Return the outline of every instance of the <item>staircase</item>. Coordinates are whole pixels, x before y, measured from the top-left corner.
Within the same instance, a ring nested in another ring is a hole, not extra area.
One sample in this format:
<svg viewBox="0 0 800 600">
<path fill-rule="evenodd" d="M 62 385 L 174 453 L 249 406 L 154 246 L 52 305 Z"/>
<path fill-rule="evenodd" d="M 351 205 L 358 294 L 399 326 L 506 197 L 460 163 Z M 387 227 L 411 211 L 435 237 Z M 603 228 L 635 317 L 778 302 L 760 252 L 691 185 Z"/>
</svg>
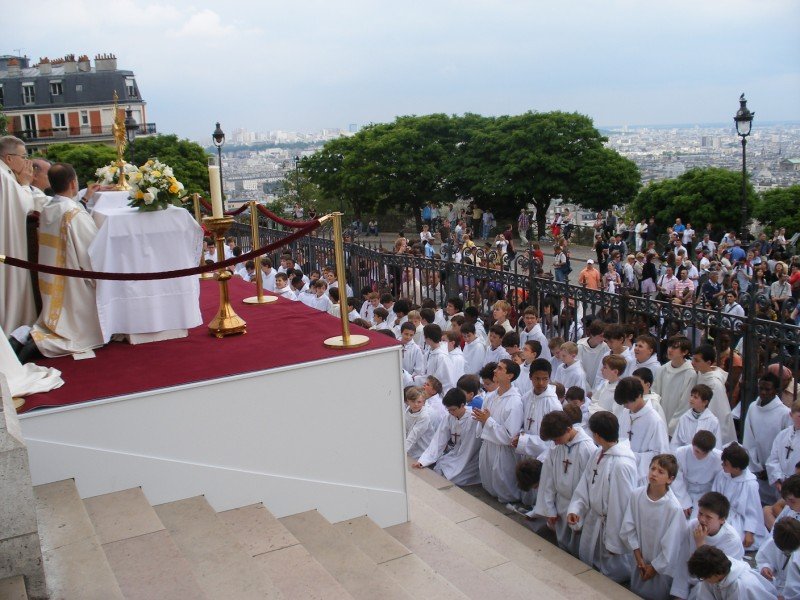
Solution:
<svg viewBox="0 0 800 600">
<path fill-rule="evenodd" d="M 53 600 L 134 600 L 345 599 L 370 600 L 531 598 L 542 594 L 550 600 L 572 599 L 637 598 L 499 511 L 428 470 L 410 470 L 408 480 L 412 520 L 383 530 L 366 516 L 332 524 L 315 510 L 277 519 L 260 503 L 216 514 L 202 495 L 153 507 L 138 488 L 81 500 L 72 479 L 33 488 L 49 598 Z M 27 597 L 22 576 L 0 581 L 0 600 L 23 600 Z"/>
</svg>

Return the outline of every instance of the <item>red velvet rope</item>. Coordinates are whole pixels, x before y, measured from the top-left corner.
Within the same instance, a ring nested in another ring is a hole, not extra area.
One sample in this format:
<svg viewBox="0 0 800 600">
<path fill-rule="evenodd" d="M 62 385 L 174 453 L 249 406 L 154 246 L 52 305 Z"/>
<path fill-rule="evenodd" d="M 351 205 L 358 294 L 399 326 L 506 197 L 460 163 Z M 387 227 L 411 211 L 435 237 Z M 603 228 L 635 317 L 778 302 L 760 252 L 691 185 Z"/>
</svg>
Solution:
<svg viewBox="0 0 800 600">
<path fill-rule="evenodd" d="M 284 226 L 294 228 L 305 227 L 316 220 L 302 221 L 290 221 L 276 215 L 261 205 L 257 205 L 258 210 L 265 216 L 275 222 Z"/>
<path fill-rule="evenodd" d="M 69 269 L 34 263 L 12 257 L 5 257 L 5 264 L 14 267 L 22 268 L 32 271 L 83 279 L 126 281 L 151 280 L 160 280 L 198 275 L 202 273 L 217 271 L 254 258 L 278 249 L 312 232 L 320 226 L 319 221 L 313 220 L 307 226 L 276 242 L 242 255 L 208 265 L 184 269 L 151 273 L 117 273 L 86 271 L 78 269 Z"/>
<path fill-rule="evenodd" d="M 249 205 L 246 203 L 236 209 L 232 211 L 227 211 L 223 213 L 226 216 L 236 216 L 242 213 L 249 208 Z M 202 198 L 198 198 L 200 203 L 209 213 L 213 211 L 211 204 L 206 200 Z"/>
</svg>

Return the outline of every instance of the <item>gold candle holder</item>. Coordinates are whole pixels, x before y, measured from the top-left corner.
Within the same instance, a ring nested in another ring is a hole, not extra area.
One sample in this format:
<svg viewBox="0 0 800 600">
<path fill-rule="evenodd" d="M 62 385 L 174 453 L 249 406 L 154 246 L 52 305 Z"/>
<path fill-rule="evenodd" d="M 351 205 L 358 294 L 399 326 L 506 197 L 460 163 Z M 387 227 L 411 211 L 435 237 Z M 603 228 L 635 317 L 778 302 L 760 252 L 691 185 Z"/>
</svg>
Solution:
<svg viewBox="0 0 800 600">
<path fill-rule="evenodd" d="M 219 269 L 216 275 L 220 288 L 220 302 L 218 312 L 208 326 L 211 333 L 218 338 L 233 334 L 246 333 L 246 322 L 237 315 L 230 304 L 228 281 L 233 275 L 226 269 Z M 224 248 L 225 234 L 233 223 L 233 217 L 206 217 L 202 220 L 207 229 L 213 233 L 217 251 L 217 258 L 224 257 Z"/>
<path fill-rule="evenodd" d="M 195 218 L 197 223 L 202 226 L 203 222 L 200 207 L 200 199 L 198 193 L 193 193 L 192 196 Z M 206 280 L 213 279 L 214 275 L 210 272 L 204 272 L 199 275 L 200 280 Z M 199 262 L 199 266 L 205 266 L 204 254 L 205 242 L 203 242 L 203 248 L 200 255 Z"/>
<path fill-rule="evenodd" d="M 245 298 L 243 302 L 247 304 L 268 304 L 277 301 L 277 296 L 264 296 L 263 289 L 263 281 L 261 269 L 261 255 L 254 258 L 257 295 L 252 297 Z M 257 209 L 257 204 L 254 200 L 249 202 L 250 208 L 252 250 L 258 249 L 259 238 Z"/>
<path fill-rule="evenodd" d="M 332 214 L 333 220 L 335 251 L 335 259 L 337 274 L 339 294 L 339 303 L 342 327 L 342 335 L 329 338 L 323 341 L 325 346 L 331 348 L 350 348 L 363 346 L 369 343 L 369 337 L 362 335 L 350 335 L 349 328 L 347 296 L 347 286 L 345 274 L 345 265 L 341 221 L 342 213 L 337 212 Z"/>
<path fill-rule="evenodd" d="M 24 398 L 18 397 L 14 397 L 13 400 L 14 409 L 18 412 L 20 408 L 21 408 L 25 405 L 25 401 Z"/>
</svg>

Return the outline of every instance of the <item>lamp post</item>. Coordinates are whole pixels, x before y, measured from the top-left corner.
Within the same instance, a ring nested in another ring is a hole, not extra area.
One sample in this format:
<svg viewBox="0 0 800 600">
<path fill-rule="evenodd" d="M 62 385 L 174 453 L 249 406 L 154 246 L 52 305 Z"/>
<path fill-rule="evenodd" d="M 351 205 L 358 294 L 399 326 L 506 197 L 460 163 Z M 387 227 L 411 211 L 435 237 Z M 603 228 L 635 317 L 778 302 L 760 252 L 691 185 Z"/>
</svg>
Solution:
<svg viewBox="0 0 800 600">
<path fill-rule="evenodd" d="M 218 154 L 218 160 L 220 175 L 220 189 L 222 190 L 223 202 L 224 207 L 224 190 L 221 149 L 225 142 L 225 135 L 220 126 L 220 122 L 216 122 L 216 127 L 212 135 L 213 144 L 217 148 Z"/>
<path fill-rule="evenodd" d="M 133 147 L 139 125 L 133 117 L 132 110 L 129 105 L 125 111 L 126 116 L 124 122 L 124 124 L 128 145 L 130 149 L 130 158 L 131 164 L 134 164 L 134 158 Z"/>
<path fill-rule="evenodd" d="M 299 168 L 300 158 L 298 154 L 294 158 L 295 174 L 296 198 L 296 202 L 300 203 L 301 199 L 300 198 L 300 187 L 299 172 Z"/>
<path fill-rule="evenodd" d="M 743 241 L 748 240 L 747 221 L 746 182 L 746 149 L 747 137 L 751 132 L 752 122 L 755 114 L 748 109 L 744 93 L 740 95 L 740 107 L 734 117 L 737 134 L 741 137 L 742 151 L 742 175 L 741 198 L 741 237 Z"/>
</svg>

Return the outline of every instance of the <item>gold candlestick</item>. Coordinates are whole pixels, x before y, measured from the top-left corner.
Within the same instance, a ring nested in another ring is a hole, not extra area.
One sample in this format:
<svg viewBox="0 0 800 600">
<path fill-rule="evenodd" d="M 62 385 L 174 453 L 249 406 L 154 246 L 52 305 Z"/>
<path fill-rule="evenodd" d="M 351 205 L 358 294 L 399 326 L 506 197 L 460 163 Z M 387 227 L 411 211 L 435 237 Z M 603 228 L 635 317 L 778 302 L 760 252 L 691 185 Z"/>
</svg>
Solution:
<svg viewBox="0 0 800 600">
<path fill-rule="evenodd" d="M 233 275 L 226 269 L 220 269 L 217 273 L 216 278 L 219 282 L 220 290 L 220 305 L 217 313 L 208 326 L 211 333 L 218 338 L 239 333 L 246 333 L 246 322 L 237 315 L 231 306 L 228 289 L 228 281 Z M 224 248 L 225 234 L 233 223 L 233 217 L 216 218 L 212 217 L 206 217 L 202 220 L 207 229 L 213 233 L 215 240 L 217 252 L 217 258 L 224 257 Z"/>
<path fill-rule="evenodd" d="M 117 153 L 117 166 L 119 170 L 118 182 L 114 189 L 121 191 L 125 191 L 130 189 L 124 169 L 125 165 L 124 156 L 124 152 L 127 145 L 127 138 L 124 120 L 119 113 L 118 106 L 118 95 L 115 89 L 113 97 L 114 101 L 113 109 L 114 111 L 114 120 L 112 126 L 112 130 L 115 141 Z"/>
<path fill-rule="evenodd" d="M 277 301 L 277 296 L 264 296 L 263 289 L 263 282 L 261 268 L 261 256 L 257 256 L 254 260 L 255 268 L 256 283 L 257 295 L 252 297 L 245 298 L 243 302 L 247 304 L 267 304 Z M 258 230 L 257 203 L 254 201 L 250 201 L 251 234 L 252 244 L 251 250 L 258 249 L 259 234 Z"/>
<path fill-rule="evenodd" d="M 198 193 L 193 193 L 192 196 L 195 218 L 197 223 L 202 226 L 203 222 L 200 207 L 200 199 Z M 214 279 L 214 275 L 209 272 L 204 272 L 198 276 L 202 280 Z M 199 262 L 199 266 L 205 266 L 204 254 L 205 246 L 205 242 L 203 242 L 203 248 L 200 255 Z"/>
<path fill-rule="evenodd" d="M 369 343 L 369 337 L 362 335 L 350 335 L 349 328 L 347 294 L 347 286 L 345 274 L 345 265 L 341 221 L 342 213 L 337 212 L 333 215 L 333 222 L 335 249 L 335 259 L 337 274 L 339 294 L 339 303 L 342 327 L 342 335 L 329 338 L 324 341 L 324 346 L 332 348 L 350 348 L 363 346 Z"/>
</svg>

